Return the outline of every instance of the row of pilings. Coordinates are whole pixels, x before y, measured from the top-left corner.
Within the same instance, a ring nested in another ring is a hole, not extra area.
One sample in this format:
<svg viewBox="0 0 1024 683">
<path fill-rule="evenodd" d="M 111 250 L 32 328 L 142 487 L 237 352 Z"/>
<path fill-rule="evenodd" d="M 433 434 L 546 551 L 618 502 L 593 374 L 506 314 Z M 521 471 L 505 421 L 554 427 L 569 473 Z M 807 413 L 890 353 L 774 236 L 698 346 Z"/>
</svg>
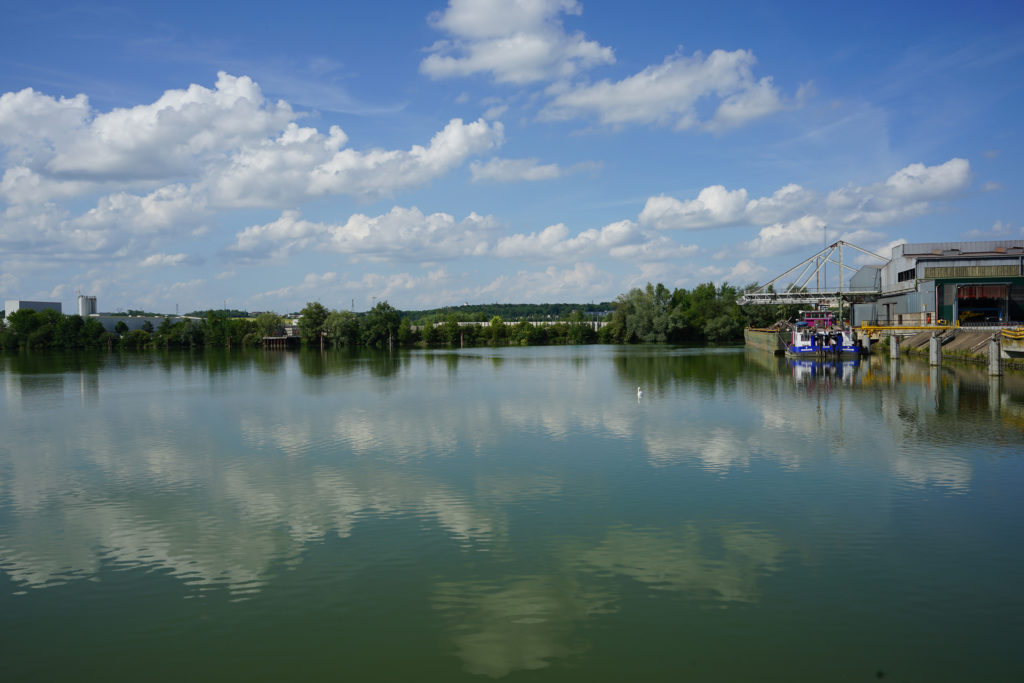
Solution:
<svg viewBox="0 0 1024 683">
<path fill-rule="evenodd" d="M 998 335 L 994 335 L 988 342 L 988 375 L 993 376 L 1003 376 L 1003 364 L 1001 342 Z M 942 339 L 936 331 L 929 339 L 929 365 L 936 367 L 941 366 L 943 357 L 942 348 Z M 898 335 L 893 334 L 889 337 L 890 359 L 899 360 L 901 351 Z"/>
</svg>

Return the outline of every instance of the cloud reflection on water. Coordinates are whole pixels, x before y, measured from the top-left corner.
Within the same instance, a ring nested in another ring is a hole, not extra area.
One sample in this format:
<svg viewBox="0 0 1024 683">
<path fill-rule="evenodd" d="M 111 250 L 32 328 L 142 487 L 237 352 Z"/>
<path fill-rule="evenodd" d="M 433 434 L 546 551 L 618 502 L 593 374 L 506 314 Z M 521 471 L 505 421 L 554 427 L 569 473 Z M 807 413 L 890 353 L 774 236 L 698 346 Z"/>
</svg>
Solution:
<svg viewBox="0 0 1024 683">
<path fill-rule="evenodd" d="M 486 549 L 505 559 L 527 552 L 511 532 L 516 515 L 583 492 L 578 479 L 606 466 L 618 468 L 596 495 L 622 494 L 620 517 L 586 529 L 587 543 L 568 533 L 548 543 L 544 529 L 536 532 L 551 572 L 489 566 L 492 575 L 463 583 L 442 572 L 436 577 L 433 602 L 450 628 L 451 641 L 468 671 L 493 676 L 543 666 L 587 647 L 580 624 L 618 606 L 621 580 L 719 605 L 756 602 L 765 577 L 782 569 L 782 534 L 738 520 L 639 527 L 632 519 L 649 490 L 629 488 L 652 469 L 685 482 L 688 467 L 739 483 L 762 461 L 791 474 L 833 465 L 873 482 L 885 479 L 959 494 L 970 491 L 975 468 L 965 445 L 988 437 L 1013 401 L 1000 397 L 1000 411 L 971 412 L 975 394 L 905 366 L 898 387 L 873 385 L 869 371 L 825 392 L 768 371 L 738 380 L 730 358 L 724 376 L 692 378 L 693 360 L 644 357 L 638 377 L 630 363 L 563 363 L 554 358 L 517 362 L 508 350 L 499 364 L 452 355 L 443 363 L 408 360 L 387 365 L 387 374 L 345 365 L 342 373 L 305 374 L 284 401 L 270 402 L 240 372 L 237 386 L 219 372 L 212 393 L 201 368 L 159 367 L 170 376 L 164 390 L 143 371 L 143 386 L 121 386 L 119 372 L 89 372 L 88 393 L 79 396 L 82 382 L 45 381 L 37 386 L 9 371 L 4 378 L 5 439 L 0 449 L 0 568 L 24 591 L 97 576 L 104 567 L 160 569 L 194 589 L 227 588 L 233 595 L 250 596 L 266 589 L 281 566 L 301 562 L 311 546 L 330 537 L 349 539 L 363 522 L 408 516 L 423 539 L 451 541 L 456 554 Z M 256 373 L 272 384 L 290 375 L 285 362 Z M 642 404 L 634 399 L 637 384 L 647 386 Z M 67 418 L 75 429 L 51 427 Z"/>
<path fill-rule="evenodd" d="M 437 583 L 432 603 L 443 618 L 456 653 L 468 672 L 498 678 L 516 671 L 545 668 L 557 659 L 573 658 L 591 647 L 583 631 L 588 620 L 618 611 L 624 589 L 620 579 L 635 581 L 655 591 L 676 593 L 686 604 L 725 606 L 735 603 L 755 603 L 759 598 L 758 584 L 767 574 L 780 569 L 784 547 L 775 534 L 748 524 L 732 523 L 705 527 L 692 522 L 673 529 L 655 529 L 618 525 L 608 529 L 595 545 L 572 541 L 552 552 L 562 561 L 552 573 L 508 577 L 503 581 L 470 580 L 463 583 L 447 581 Z"/>
</svg>

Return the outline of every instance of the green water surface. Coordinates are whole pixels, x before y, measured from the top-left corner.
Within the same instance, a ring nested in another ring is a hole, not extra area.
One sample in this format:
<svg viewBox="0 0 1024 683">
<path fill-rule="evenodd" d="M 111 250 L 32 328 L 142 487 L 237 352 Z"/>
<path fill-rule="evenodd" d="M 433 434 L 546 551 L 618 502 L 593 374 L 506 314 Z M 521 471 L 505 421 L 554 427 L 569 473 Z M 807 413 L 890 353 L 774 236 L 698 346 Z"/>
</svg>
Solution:
<svg viewBox="0 0 1024 683">
<path fill-rule="evenodd" d="M 588 346 L 358 354 L 302 352 L 108 355 L 7 354 L 0 363 L 0 681 L 99 681 L 447 681 L 495 679 L 569 681 L 1023 681 L 1024 670 L 1024 377 L 989 378 L 980 370 L 873 359 L 856 365 L 794 365 L 752 350 Z"/>
</svg>

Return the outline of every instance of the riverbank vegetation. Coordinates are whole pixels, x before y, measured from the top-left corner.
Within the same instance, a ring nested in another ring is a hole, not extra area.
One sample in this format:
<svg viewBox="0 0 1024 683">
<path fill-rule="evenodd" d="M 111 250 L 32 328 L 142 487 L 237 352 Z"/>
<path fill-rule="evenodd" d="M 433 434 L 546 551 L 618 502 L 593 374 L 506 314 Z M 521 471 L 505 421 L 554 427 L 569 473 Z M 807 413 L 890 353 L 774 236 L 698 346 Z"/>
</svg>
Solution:
<svg viewBox="0 0 1024 683">
<path fill-rule="evenodd" d="M 110 331 L 96 318 L 64 315 L 56 311 L 19 310 L 6 317 L 0 333 L 0 347 L 5 349 L 30 348 L 180 349 L 250 347 L 260 346 L 267 337 L 293 339 L 308 347 L 329 348 L 447 347 L 613 343 L 727 344 L 741 342 L 745 325 L 764 326 L 793 314 L 783 306 L 739 306 L 736 301 L 743 291 L 730 285 L 701 284 L 693 289 L 670 290 L 661 283 L 623 293 L 615 301 L 586 305 L 560 304 L 494 304 L 401 312 L 383 300 L 364 313 L 329 309 L 318 302 L 309 302 L 296 317 L 298 323 L 270 311 L 251 316 L 238 311 L 210 310 L 179 318 L 151 316 L 140 323 L 129 315 Z"/>
</svg>

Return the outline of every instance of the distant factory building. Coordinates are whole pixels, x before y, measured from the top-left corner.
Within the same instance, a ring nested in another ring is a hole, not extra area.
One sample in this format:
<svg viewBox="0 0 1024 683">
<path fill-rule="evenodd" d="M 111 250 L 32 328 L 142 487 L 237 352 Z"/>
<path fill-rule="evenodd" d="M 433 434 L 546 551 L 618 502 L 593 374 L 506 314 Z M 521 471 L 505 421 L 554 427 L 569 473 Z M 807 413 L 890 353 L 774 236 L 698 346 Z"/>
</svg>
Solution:
<svg viewBox="0 0 1024 683">
<path fill-rule="evenodd" d="M 62 304 L 57 302 L 25 301 L 21 300 L 5 300 L 4 310 L 6 316 L 23 309 L 38 311 L 54 310 L 62 314 Z"/>
<path fill-rule="evenodd" d="M 854 324 L 865 322 L 900 325 L 927 325 L 940 320 L 965 325 L 1003 325 L 1013 322 L 1024 322 L 1024 240 L 955 242 L 904 244 L 893 247 L 891 260 L 881 267 L 865 266 L 851 278 L 850 284 L 880 292 L 876 301 L 854 305 Z"/>
<path fill-rule="evenodd" d="M 78 297 L 78 315 L 84 317 L 97 314 L 97 300 L 95 296 L 90 296 L 79 294 Z"/>
</svg>

